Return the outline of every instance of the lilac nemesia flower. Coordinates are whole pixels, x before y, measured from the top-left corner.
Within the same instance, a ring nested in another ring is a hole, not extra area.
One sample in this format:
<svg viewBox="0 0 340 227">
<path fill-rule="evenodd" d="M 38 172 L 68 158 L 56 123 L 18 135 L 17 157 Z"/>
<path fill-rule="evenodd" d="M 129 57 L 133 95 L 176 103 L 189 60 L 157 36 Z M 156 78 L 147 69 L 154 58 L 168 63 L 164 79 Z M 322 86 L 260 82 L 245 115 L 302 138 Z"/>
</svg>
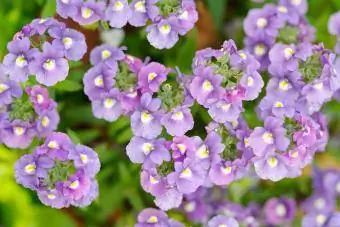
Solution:
<svg viewBox="0 0 340 227">
<path fill-rule="evenodd" d="M 102 93 L 99 98 L 93 100 L 92 105 L 92 111 L 95 117 L 97 118 L 104 119 L 111 122 L 116 120 L 122 115 L 123 111 L 122 107 L 119 100 L 120 100 L 120 94 L 118 90 L 118 89 L 113 88 L 108 92 Z"/>
<path fill-rule="evenodd" d="M 144 26 L 147 22 L 149 18 L 148 15 L 148 7 L 153 4 L 154 4 L 155 0 L 151 1 L 139 0 L 133 0 L 130 4 L 131 13 L 131 17 L 129 18 L 129 22 L 132 26 L 139 27 Z"/>
<path fill-rule="evenodd" d="M 273 225 L 279 225 L 293 220 L 294 219 L 295 211 L 295 201 L 292 199 L 276 198 L 272 198 L 266 202 L 264 209 L 267 223 Z"/>
<path fill-rule="evenodd" d="M 22 90 L 19 84 L 13 81 L 9 80 L 9 78 L 5 74 L 4 69 L 1 64 L 0 67 L 0 106 L 5 105 L 12 103 L 13 99 L 14 98 L 18 98 L 22 96 Z"/>
<path fill-rule="evenodd" d="M 126 150 L 127 154 L 132 162 L 137 163 L 143 163 L 143 162 L 147 164 L 152 163 L 160 165 L 164 161 L 170 161 L 170 154 L 168 150 L 165 146 L 165 139 L 161 138 L 162 139 L 152 140 L 145 139 L 141 137 L 133 137 L 128 145 L 127 144 Z"/>
<path fill-rule="evenodd" d="M 155 226 L 164 227 L 184 227 L 182 224 L 174 220 L 168 218 L 168 216 L 162 211 L 152 208 L 147 208 L 142 211 L 138 216 L 138 223 L 134 226 L 137 227 Z"/>
<path fill-rule="evenodd" d="M 151 194 L 156 197 L 159 196 L 163 195 L 166 192 L 168 185 L 166 180 L 165 177 L 161 177 L 157 172 L 157 170 L 156 168 L 153 168 L 149 169 L 143 169 L 140 176 L 141 184 L 142 188 L 147 192 Z"/>
<path fill-rule="evenodd" d="M 52 43 L 52 45 L 56 48 L 63 49 L 65 53 L 65 57 L 69 59 L 70 60 L 77 61 L 81 59 L 87 51 L 87 45 L 85 40 L 85 36 L 81 33 L 73 29 L 68 29 L 54 28 L 49 30 L 49 35 L 50 33 L 51 37 L 55 38 Z"/>
<path fill-rule="evenodd" d="M 262 157 L 256 157 L 253 159 L 254 163 L 255 171 L 261 179 L 268 179 L 274 181 L 278 181 L 288 176 L 289 172 L 288 171 L 288 167 L 285 160 L 282 156 L 275 154 L 270 154 L 270 153 Z"/>
<path fill-rule="evenodd" d="M 242 102 L 238 101 L 234 102 L 230 102 L 224 99 L 221 99 L 216 102 L 209 105 L 209 109 L 208 111 L 211 117 L 217 122 L 221 123 L 225 123 L 226 121 L 230 122 L 235 121 L 239 118 L 241 112 L 243 112 Z"/>
<path fill-rule="evenodd" d="M 34 129 L 32 124 L 21 120 L 15 120 L 11 122 L 6 119 L 5 120 L 1 120 L 0 129 L 0 137 L 3 143 L 7 146 L 11 148 L 17 148 L 24 149 L 28 147 L 31 143 L 33 139 L 36 135 L 36 131 Z"/>
<path fill-rule="evenodd" d="M 57 133 L 53 133 L 46 138 L 45 143 L 36 150 L 36 153 L 39 155 L 47 154 L 50 157 L 54 159 L 63 160 L 68 160 L 68 154 L 70 149 L 71 151 L 72 143 L 69 137 L 65 134 L 56 132 Z"/>
<path fill-rule="evenodd" d="M 175 136 L 182 136 L 188 131 L 192 129 L 194 125 L 194 122 L 190 109 L 186 107 L 178 107 L 163 115 L 161 122 L 164 126 L 169 134 Z"/>
<path fill-rule="evenodd" d="M 102 45 L 97 47 L 92 50 L 90 56 L 90 61 L 92 65 L 96 65 L 100 63 L 103 63 L 108 67 L 113 70 L 117 70 L 117 61 L 123 60 L 125 57 L 125 55 L 121 48 L 114 47 L 108 44 L 104 44 Z"/>
<path fill-rule="evenodd" d="M 198 11 L 197 13 L 195 2 L 190 0 L 184 0 L 186 1 L 182 1 L 181 9 L 178 13 L 177 18 L 178 18 L 178 22 L 177 28 L 180 35 L 184 35 L 191 30 L 194 26 L 198 19 Z"/>
<path fill-rule="evenodd" d="M 105 20 L 109 21 L 111 27 L 117 28 L 121 28 L 126 25 L 132 14 L 132 13 L 127 0 L 111 0 L 109 5 L 108 6 L 105 11 Z"/>
<path fill-rule="evenodd" d="M 163 19 L 158 22 L 147 27 L 147 38 L 151 45 L 159 49 L 165 49 L 163 48 L 169 49 L 173 47 L 177 42 L 179 38 L 178 31 L 176 30 L 177 22 L 177 18 L 173 16 L 166 19 Z"/>
<path fill-rule="evenodd" d="M 68 158 L 74 160 L 74 166 L 78 168 L 82 168 L 87 176 L 92 177 L 93 177 L 99 172 L 100 168 L 100 164 L 98 156 L 96 152 L 92 149 L 86 146 L 78 144 L 70 152 Z"/>
<path fill-rule="evenodd" d="M 57 49 L 46 41 L 43 45 L 43 53 L 37 53 L 33 62 L 29 65 L 30 73 L 35 74 L 38 82 L 47 86 L 52 86 L 61 81 L 65 80 L 68 75 L 69 69 L 68 61 L 64 57 L 64 52 Z"/>
<path fill-rule="evenodd" d="M 170 73 L 171 69 L 167 68 L 163 65 L 155 62 L 151 62 L 141 68 L 138 74 L 138 85 L 142 90 L 142 92 L 157 92 L 159 89 L 160 84 L 164 82 L 166 79 L 168 74 Z"/>
<path fill-rule="evenodd" d="M 104 10 L 106 5 L 104 2 L 100 1 L 101 2 L 97 2 L 94 0 L 89 0 L 85 2 L 81 2 L 80 4 L 76 4 L 77 8 L 77 12 L 76 13 L 72 18 L 80 24 L 83 25 L 92 24 L 101 19 L 102 19 Z"/>
<path fill-rule="evenodd" d="M 234 218 L 225 216 L 223 215 L 218 215 L 214 217 L 207 223 L 207 226 L 210 227 L 219 227 L 223 226 L 234 227 L 239 227 L 239 224 Z"/>
<path fill-rule="evenodd" d="M 20 40 L 14 40 L 9 43 L 7 47 L 8 47 L 9 54 L 6 55 L 4 59 L 3 63 L 6 67 L 9 75 L 12 80 L 20 82 L 24 82 L 27 80 L 30 73 L 29 70 L 29 66 L 34 59 L 36 54 L 38 53 L 38 49 L 34 48 L 30 49 L 30 42 L 29 38 L 24 37 L 26 38 L 24 38 Z"/>
<path fill-rule="evenodd" d="M 133 113 L 131 117 L 131 127 L 134 135 L 144 137 L 148 139 L 152 139 L 156 137 L 161 134 L 162 128 L 160 121 L 160 116 L 158 112 L 161 102 L 158 98 L 153 99 L 151 95 L 146 92 L 141 98 L 140 108 Z"/>
</svg>

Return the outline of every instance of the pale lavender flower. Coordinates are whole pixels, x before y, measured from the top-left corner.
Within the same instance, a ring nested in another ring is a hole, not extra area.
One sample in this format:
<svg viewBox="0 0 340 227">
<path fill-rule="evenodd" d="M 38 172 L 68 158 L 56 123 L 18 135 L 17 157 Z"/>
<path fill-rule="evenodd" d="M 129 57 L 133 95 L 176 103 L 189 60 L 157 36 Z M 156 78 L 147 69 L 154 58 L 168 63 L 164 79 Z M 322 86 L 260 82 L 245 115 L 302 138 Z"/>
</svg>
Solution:
<svg viewBox="0 0 340 227">
<path fill-rule="evenodd" d="M 25 122 L 21 120 L 17 120 L 11 121 L 4 119 L 5 120 L 1 120 L 0 129 L 0 137 L 3 143 L 7 146 L 11 148 L 17 148 L 24 149 L 28 147 L 31 143 L 37 132 L 34 129 L 32 124 L 28 122 Z"/>
<path fill-rule="evenodd" d="M 277 198 L 272 198 L 265 203 L 264 210 L 265 214 L 266 222 L 271 225 L 279 225 L 287 223 L 289 223 L 294 219 L 296 207 L 295 201 L 293 199 Z"/>
<path fill-rule="evenodd" d="M 120 100 L 120 93 L 118 89 L 113 88 L 109 91 L 101 94 L 99 98 L 92 100 L 92 111 L 95 117 L 100 119 L 104 119 L 111 122 L 116 120 L 123 114 L 123 110 L 119 100 Z"/>
<path fill-rule="evenodd" d="M 194 121 L 190 109 L 186 107 L 180 106 L 165 114 L 163 116 L 161 120 L 162 125 L 164 126 L 169 134 L 173 136 L 182 136 L 188 131 L 192 129 L 194 125 Z"/>
<path fill-rule="evenodd" d="M 159 90 L 160 84 L 164 82 L 167 78 L 167 75 L 170 73 L 171 69 L 167 68 L 163 65 L 156 62 L 151 62 L 141 68 L 138 74 L 138 85 L 141 89 L 142 92 L 156 92 Z"/>
<path fill-rule="evenodd" d="M 110 26 L 116 28 L 121 28 L 125 26 L 130 18 L 132 13 L 127 0 L 111 0 L 109 5 L 106 7 L 105 14 L 105 20 L 109 21 Z"/>
<path fill-rule="evenodd" d="M 207 223 L 207 226 L 210 227 L 225 226 L 232 227 L 239 227 L 239 224 L 234 218 L 222 215 L 218 215 L 214 217 Z"/>
<path fill-rule="evenodd" d="M 79 23 L 79 24 L 84 25 L 92 24 L 102 19 L 106 5 L 104 2 L 100 1 L 101 2 L 97 2 L 94 0 L 89 0 L 85 2 L 81 2 L 80 4 L 76 4 L 77 8 L 77 12 L 76 13 L 72 18 L 74 20 Z"/>
<path fill-rule="evenodd" d="M 173 47 L 177 42 L 179 39 L 179 35 L 177 29 L 177 18 L 173 16 L 166 19 L 162 19 L 158 22 L 151 25 L 147 27 L 147 38 L 151 45 L 158 49 L 169 49 Z"/>
<path fill-rule="evenodd" d="M 56 10 L 59 15 L 63 18 L 65 19 L 69 17 L 73 17 L 76 15 L 77 11 L 77 5 L 79 5 L 82 0 L 57 0 L 56 3 L 57 7 Z"/>
<path fill-rule="evenodd" d="M 108 44 L 104 44 L 94 48 L 91 52 L 90 57 L 90 61 L 92 65 L 96 65 L 102 63 L 103 63 L 108 67 L 113 70 L 116 70 L 118 66 L 117 61 L 123 60 L 125 57 L 123 50 L 116 47 L 114 47 Z"/>
<path fill-rule="evenodd" d="M 253 159 L 255 170 L 258 176 L 262 179 L 268 179 L 275 182 L 281 180 L 287 176 L 290 170 L 287 166 L 284 159 L 281 156 L 274 153 L 269 153 L 262 157 L 256 157 Z"/>
</svg>

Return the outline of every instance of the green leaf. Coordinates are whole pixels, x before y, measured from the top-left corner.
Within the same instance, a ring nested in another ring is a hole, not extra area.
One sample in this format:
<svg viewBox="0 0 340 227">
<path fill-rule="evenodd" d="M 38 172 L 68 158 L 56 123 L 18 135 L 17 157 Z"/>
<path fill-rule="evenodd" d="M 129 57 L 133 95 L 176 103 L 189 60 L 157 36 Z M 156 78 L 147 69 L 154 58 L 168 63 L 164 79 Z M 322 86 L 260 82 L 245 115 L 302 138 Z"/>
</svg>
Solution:
<svg viewBox="0 0 340 227">
<path fill-rule="evenodd" d="M 207 3 L 210 10 L 212 14 L 215 24 L 217 28 L 221 28 L 221 27 L 223 23 L 223 18 L 227 3 L 227 0 L 208 0 Z"/>
<path fill-rule="evenodd" d="M 52 0 L 48 0 L 45 4 L 42 11 L 41 16 L 43 18 L 47 17 L 51 17 L 55 14 L 56 8 L 56 1 Z"/>
<path fill-rule="evenodd" d="M 72 142 L 76 144 L 80 144 L 81 142 L 81 140 L 80 140 L 78 135 L 73 131 L 71 129 L 67 129 L 67 133 L 72 141 Z"/>
<path fill-rule="evenodd" d="M 59 91 L 68 92 L 74 92 L 78 91 L 82 89 L 82 85 L 80 83 L 70 80 L 65 80 L 61 82 L 57 84 L 56 84 L 54 88 Z"/>
<path fill-rule="evenodd" d="M 196 49 L 196 42 L 197 32 L 194 28 L 189 34 L 187 39 L 178 51 L 178 53 L 176 61 L 176 65 L 185 73 L 190 72 L 192 63 L 192 59 L 194 58 Z"/>
<path fill-rule="evenodd" d="M 37 209 L 35 213 L 36 217 L 33 219 L 37 221 L 37 225 L 36 226 L 40 227 L 44 227 L 48 224 L 49 227 L 61 227 L 59 226 L 68 227 L 75 227 L 77 226 L 75 222 L 66 214 L 57 210 L 50 208 L 40 207 L 42 208 Z"/>
</svg>

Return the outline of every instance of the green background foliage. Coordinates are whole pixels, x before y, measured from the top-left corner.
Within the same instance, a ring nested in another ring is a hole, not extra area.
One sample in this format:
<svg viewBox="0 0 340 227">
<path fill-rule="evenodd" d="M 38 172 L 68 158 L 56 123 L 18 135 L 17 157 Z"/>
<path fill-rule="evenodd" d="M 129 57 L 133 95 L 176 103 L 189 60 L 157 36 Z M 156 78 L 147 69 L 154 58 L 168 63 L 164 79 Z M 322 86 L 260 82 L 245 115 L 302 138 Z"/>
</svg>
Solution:
<svg viewBox="0 0 340 227">
<path fill-rule="evenodd" d="M 61 115 L 60 131 L 67 132 L 74 142 L 85 144 L 92 147 L 98 152 L 102 164 L 102 168 L 98 176 L 100 188 L 100 196 L 92 205 L 86 208 L 71 208 L 59 210 L 52 209 L 41 205 L 35 193 L 30 191 L 15 183 L 13 164 L 23 153 L 31 151 L 10 150 L 0 145 L 0 226 L 12 227 L 37 226 L 63 227 L 82 226 L 133 226 L 137 214 L 144 208 L 153 206 L 153 199 L 141 189 L 139 179 L 140 166 L 131 163 L 125 154 L 125 146 L 131 137 L 129 118 L 121 117 L 118 121 L 111 123 L 96 119 L 92 116 L 90 103 L 82 91 L 82 78 L 89 66 L 86 62 L 72 62 L 69 78 L 50 89 L 50 93 L 55 98 L 59 105 L 58 109 Z M 184 73 L 190 73 L 192 59 L 197 48 L 204 39 L 212 35 L 203 31 L 210 27 L 215 28 L 217 37 L 213 37 L 212 45 L 216 46 L 220 45 L 222 40 L 233 38 L 240 47 L 243 41 L 242 21 L 250 8 L 262 6 L 245 0 L 206 0 L 200 1 L 200 27 L 193 30 L 185 37 L 171 50 L 161 51 L 154 49 L 146 42 L 144 29 L 126 29 L 125 38 L 122 44 L 128 47 L 128 53 L 143 58 L 149 56 L 154 60 L 160 61 L 170 67 L 178 66 Z M 55 0 L 0 0 L 0 61 L 6 54 L 6 45 L 20 28 L 35 18 L 53 16 L 55 12 Z M 262 203 L 270 197 L 284 195 L 291 196 L 301 201 L 311 193 L 310 178 L 310 170 L 298 179 L 284 180 L 278 183 L 260 182 L 250 179 L 237 182 L 230 186 L 229 199 L 246 204 L 250 201 Z M 340 154 L 340 104 L 334 101 L 323 108 L 329 117 L 330 125 L 331 139 L 326 153 L 316 155 L 316 164 L 323 168 L 327 168 L 339 166 Z M 335 37 L 330 36 L 327 31 L 327 23 L 330 15 L 340 9 L 340 0 L 310 0 L 309 20 L 317 29 L 317 42 L 324 42 L 326 47 L 331 48 L 335 45 Z M 206 112 L 196 106 L 193 110 L 196 126 L 192 133 L 204 136 L 204 125 L 209 123 L 210 119 Z M 244 115 L 251 125 L 262 124 L 258 120 L 254 111 L 257 101 L 246 105 L 246 111 Z M 171 211 L 169 215 L 185 222 L 185 217 L 175 211 Z M 93 42 L 99 44 L 99 39 Z M 299 226 L 297 218 L 296 226 Z"/>
</svg>

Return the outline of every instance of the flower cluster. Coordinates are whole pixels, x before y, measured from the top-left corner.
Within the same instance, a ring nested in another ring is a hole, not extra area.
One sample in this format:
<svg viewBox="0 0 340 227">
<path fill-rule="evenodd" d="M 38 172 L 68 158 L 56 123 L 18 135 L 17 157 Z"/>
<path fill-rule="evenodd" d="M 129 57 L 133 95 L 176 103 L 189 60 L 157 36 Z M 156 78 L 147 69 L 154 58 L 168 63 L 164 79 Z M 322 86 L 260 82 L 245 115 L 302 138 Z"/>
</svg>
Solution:
<svg viewBox="0 0 340 227">
<path fill-rule="evenodd" d="M 92 24 L 99 21 L 107 23 L 114 28 L 121 28 L 128 24 L 137 27 L 147 26 L 147 38 L 151 45 L 159 49 L 172 48 L 177 42 L 180 35 L 183 36 L 194 27 L 194 25 L 198 19 L 198 14 L 196 10 L 196 5 L 194 0 L 134 0 L 129 3 L 127 0 L 112 0 L 107 3 L 103 1 L 97 1 L 91 0 L 87 1 L 79 0 L 57 0 L 57 12 L 61 17 L 66 18 L 70 17 L 75 21 L 82 25 Z"/>
<path fill-rule="evenodd" d="M 49 98 L 48 90 L 38 85 L 30 87 L 26 87 L 25 92 L 23 92 L 19 84 L 12 80 L 6 75 L 2 66 L 0 64 L 0 142 L 11 148 L 18 148 L 22 149 L 27 148 L 35 137 L 41 138 L 50 134 L 55 131 L 59 122 L 59 115 L 56 109 L 57 105 L 56 102 Z"/>
<path fill-rule="evenodd" d="M 336 211 L 336 202 L 340 195 L 340 172 L 337 170 L 321 170 L 314 166 L 313 173 L 313 184 L 314 192 L 307 200 L 303 202 L 302 207 L 306 215 L 303 219 L 302 224 L 303 227 L 316 226 L 320 226 L 329 227 L 338 226 L 340 222 L 340 213 Z"/>
<path fill-rule="evenodd" d="M 84 35 L 73 29 L 66 28 L 66 25 L 52 18 L 45 19 L 35 19 L 21 30 L 8 45 L 9 54 L 5 56 L 3 63 L 11 79 L 18 82 L 26 82 L 29 78 L 30 75 L 35 75 L 37 82 L 47 86 L 52 86 L 59 82 L 64 80 L 68 76 L 69 68 L 68 60 L 77 61 L 81 59 L 86 52 L 87 48 Z"/>
<path fill-rule="evenodd" d="M 269 57 L 269 52 L 275 43 L 294 44 L 298 47 L 314 40 L 315 29 L 309 24 L 305 16 L 308 7 L 307 4 L 307 0 L 279 0 L 278 5 L 270 4 L 266 4 L 263 8 L 250 10 L 249 13 L 244 22 L 244 30 L 246 34 L 245 43 L 246 49 L 256 57 L 261 64 L 261 69 L 265 70 L 268 66 L 270 62 Z"/>
<path fill-rule="evenodd" d="M 29 189 L 36 191 L 39 197 L 40 201 L 46 205 L 56 208 L 70 207 L 70 205 L 82 207 L 87 206 L 98 196 L 98 185 L 95 177 L 100 168 L 100 162 L 96 153 L 90 148 L 80 144 L 74 145 L 66 134 L 60 133 L 53 133 L 48 136 L 43 144 L 35 149 L 32 153 L 23 156 L 15 163 L 15 176 L 18 183 Z"/>
<path fill-rule="evenodd" d="M 242 111 L 243 113 L 242 100 L 250 101 L 256 99 L 261 91 L 264 85 L 261 75 L 257 71 L 260 67 L 259 62 L 250 54 L 246 51 L 242 50 L 238 51 L 234 41 L 230 40 L 225 42 L 220 50 L 216 50 L 208 48 L 197 52 L 192 65 L 194 77 L 190 84 L 190 91 L 192 95 L 198 103 L 208 109 L 210 115 L 214 121 L 221 123 L 237 121 Z"/>
</svg>

